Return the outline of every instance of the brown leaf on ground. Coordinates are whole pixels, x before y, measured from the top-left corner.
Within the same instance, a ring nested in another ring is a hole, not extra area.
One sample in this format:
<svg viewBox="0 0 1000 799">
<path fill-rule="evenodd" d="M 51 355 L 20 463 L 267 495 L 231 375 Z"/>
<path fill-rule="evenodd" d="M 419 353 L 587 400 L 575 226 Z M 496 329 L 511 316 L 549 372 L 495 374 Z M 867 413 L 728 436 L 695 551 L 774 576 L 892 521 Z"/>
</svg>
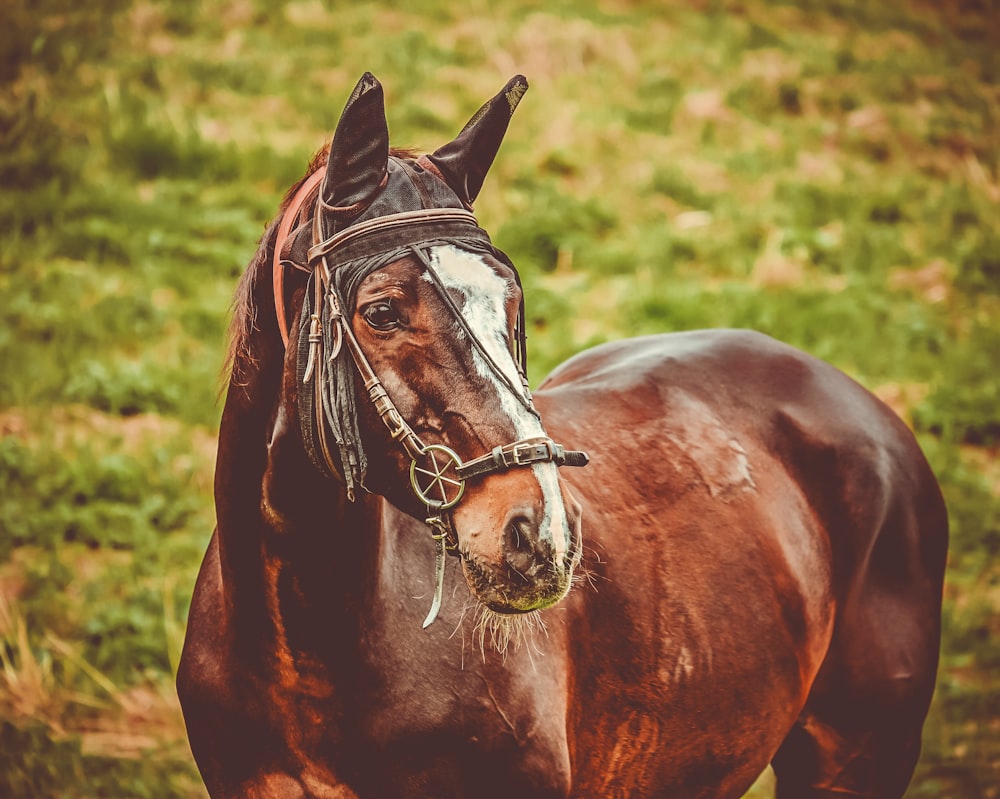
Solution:
<svg viewBox="0 0 1000 799">
<path fill-rule="evenodd" d="M 949 264 L 941 258 L 933 260 L 923 267 L 917 269 L 897 268 L 890 271 L 888 281 L 890 288 L 908 290 L 916 294 L 929 303 L 938 303 L 947 300 L 952 292 Z"/>
</svg>

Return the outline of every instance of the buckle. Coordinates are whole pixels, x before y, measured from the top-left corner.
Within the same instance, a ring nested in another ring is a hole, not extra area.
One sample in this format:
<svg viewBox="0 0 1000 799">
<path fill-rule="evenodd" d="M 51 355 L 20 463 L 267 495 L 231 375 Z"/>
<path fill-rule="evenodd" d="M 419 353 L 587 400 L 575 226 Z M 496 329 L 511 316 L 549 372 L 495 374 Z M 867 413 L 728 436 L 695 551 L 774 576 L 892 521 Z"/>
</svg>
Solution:
<svg viewBox="0 0 1000 799">
<path fill-rule="evenodd" d="M 514 445 L 511 451 L 512 461 L 511 465 L 516 466 L 523 466 L 538 462 L 543 462 L 552 460 L 552 452 L 549 440 L 530 442 L 521 442 Z"/>
<path fill-rule="evenodd" d="M 511 451 L 511 460 L 510 465 L 515 466 L 521 466 L 532 462 L 532 453 L 535 447 L 535 444 L 525 444 L 515 444 Z"/>
</svg>

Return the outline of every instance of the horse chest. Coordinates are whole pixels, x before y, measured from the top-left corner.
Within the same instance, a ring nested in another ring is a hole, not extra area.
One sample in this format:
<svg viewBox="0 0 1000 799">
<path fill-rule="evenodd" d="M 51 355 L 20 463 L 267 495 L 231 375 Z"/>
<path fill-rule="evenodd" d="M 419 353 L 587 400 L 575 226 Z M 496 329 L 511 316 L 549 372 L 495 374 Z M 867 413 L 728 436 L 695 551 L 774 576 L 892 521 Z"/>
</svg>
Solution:
<svg viewBox="0 0 1000 799">
<path fill-rule="evenodd" d="M 378 668 L 378 677 L 359 698 L 353 731 L 358 783 L 368 788 L 373 796 L 406 794 L 405 786 L 422 785 L 419 795 L 560 797 L 567 795 L 570 767 L 563 712 L 553 712 L 553 697 L 542 696 L 504 673 L 491 669 L 481 662 L 449 665 L 445 659 L 433 664 L 419 658 L 407 668 L 399 668 L 390 660 Z"/>
<path fill-rule="evenodd" d="M 307 654 L 286 699 L 269 703 L 280 708 L 284 734 L 296 738 L 289 746 L 357 789 L 359 796 L 409 795 L 405 786 L 422 786 L 415 796 L 488 796 L 502 787 L 509 795 L 560 796 L 569 781 L 569 762 L 565 725 L 565 676 L 552 654 L 529 653 L 524 646 L 503 656 L 476 643 L 474 615 L 454 593 L 466 589 L 458 561 L 449 561 L 446 586 L 452 597 L 437 623 L 426 630 L 421 628 L 432 563 L 424 529 L 401 522 L 404 529 L 384 542 L 382 563 L 398 564 L 378 576 L 356 622 L 357 637 Z"/>
</svg>

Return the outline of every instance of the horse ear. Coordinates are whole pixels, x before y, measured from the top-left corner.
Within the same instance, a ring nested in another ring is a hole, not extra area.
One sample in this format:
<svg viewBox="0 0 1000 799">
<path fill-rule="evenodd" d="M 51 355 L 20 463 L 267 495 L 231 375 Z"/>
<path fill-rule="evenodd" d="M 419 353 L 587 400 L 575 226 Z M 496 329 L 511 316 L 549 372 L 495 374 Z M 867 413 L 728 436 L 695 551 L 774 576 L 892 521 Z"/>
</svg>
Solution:
<svg viewBox="0 0 1000 799">
<path fill-rule="evenodd" d="M 466 205 L 471 206 L 482 187 L 486 175 L 497 153 L 513 113 L 529 84 L 523 75 L 517 75 L 508 82 L 506 86 L 474 115 L 455 139 L 437 150 L 428 157 L 438 169 L 449 185 Z"/>
<path fill-rule="evenodd" d="M 380 185 L 386 173 L 389 149 L 389 137 L 385 115 L 383 87 L 371 73 L 366 72 L 358 82 L 343 111 L 332 140 L 322 190 L 324 204 L 337 208 L 349 208 L 366 201 Z"/>
</svg>

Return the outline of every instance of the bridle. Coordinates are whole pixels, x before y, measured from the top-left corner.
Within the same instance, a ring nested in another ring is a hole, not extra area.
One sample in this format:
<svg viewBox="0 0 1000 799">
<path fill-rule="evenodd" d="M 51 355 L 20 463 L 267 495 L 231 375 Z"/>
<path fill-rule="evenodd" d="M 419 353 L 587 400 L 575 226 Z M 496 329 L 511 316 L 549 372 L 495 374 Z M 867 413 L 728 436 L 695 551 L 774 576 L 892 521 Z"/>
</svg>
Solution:
<svg viewBox="0 0 1000 799">
<path fill-rule="evenodd" d="M 446 444 L 425 444 L 398 411 L 359 344 L 346 313 L 348 309 L 334 279 L 338 268 L 374 251 L 392 253 L 392 260 L 409 254 L 421 262 L 431 282 L 469 340 L 502 383 L 527 410 L 538 417 L 530 397 L 526 375 L 523 300 L 513 349 L 522 385 L 517 387 L 488 353 L 444 287 L 426 251 L 435 244 L 461 241 L 487 247 L 513 266 L 491 243 L 471 212 L 460 208 L 433 208 L 389 214 L 354 224 L 324 238 L 322 197 L 315 199 L 312 223 L 312 241 L 305 266 L 281 259 L 284 243 L 307 198 L 318 188 L 324 172 L 318 171 L 305 180 L 288 206 L 278 228 L 273 261 L 273 279 L 276 315 L 284 344 L 288 345 L 289 333 L 284 306 L 284 269 L 289 263 L 311 275 L 303 312 L 301 342 L 308 343 L 304 361 L 300 350 L 300 394 L 312 392 L 303 407 L 311 418 L 302 420 L 307 449 L 316 465 L 346 486 L 349 499 L 353 502 L 355 484 L 364 485 L 361 467 L 349 468 L 333 454 L 337 444 L 344 453 L 343 441 L 330 442 L 331 430 L 341 429 L 329 391 L 330 367 L 346 348 L 369 400 L 391 436 L 410 458 L 409 476 L 411 489 L 427 510 L 426 521 L 437 544 L 435 594 L 424 628 L 434 621 L 441 605 L 446 550 L 457 551 L 457 540 L 451 513 L 464 495 L 467 480 L 542 463 L 583 467 L 589 460 L 585 452 L 568 450 L 545 436 L 527 438 L 493 448 L 490 452 L 466 462 Z"/>
</svg>

